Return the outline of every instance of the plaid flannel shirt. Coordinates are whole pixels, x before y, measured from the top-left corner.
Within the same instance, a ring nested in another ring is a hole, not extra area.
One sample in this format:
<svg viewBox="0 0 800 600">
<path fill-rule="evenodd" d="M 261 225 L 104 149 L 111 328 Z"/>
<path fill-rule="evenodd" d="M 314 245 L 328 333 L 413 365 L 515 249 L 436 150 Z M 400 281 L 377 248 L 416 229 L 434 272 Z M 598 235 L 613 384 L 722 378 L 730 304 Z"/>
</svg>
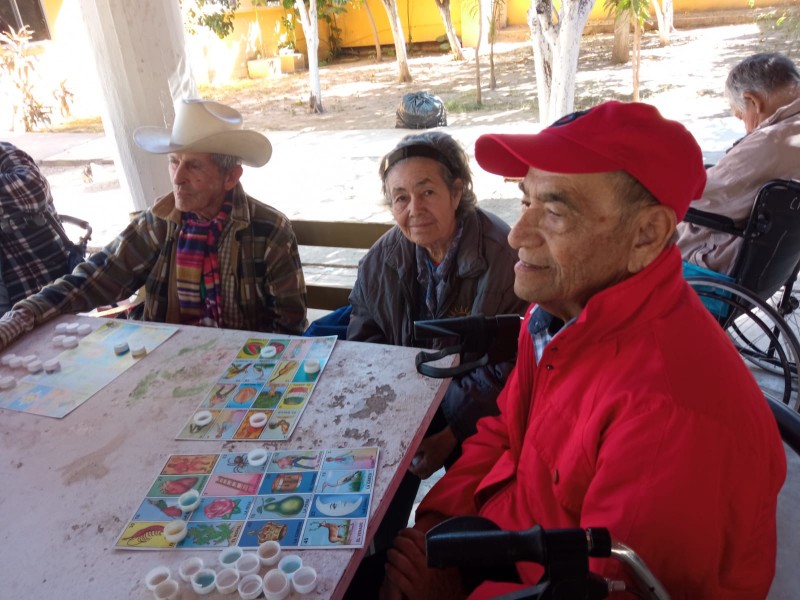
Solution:
<svg viewBox="0 0 800 600">
<path fill-rule="evenodd" d="M 58 219 L 48 183 L 31 156 L 9 143 L 0 142 L 0 273 L 12 304 L 37 292 L 44 286 L 67 272 L 67 252 L 58 233 L 44 215 L 45 211 Z"/>
<path fill-rule="evenodd" d="M 149 321 L 178 323 L 180 317 L 174 271 L 177 236 L 181 220 L 181 211 L 175 208 L 173 193 L 159 199 L 153 207 L 139 214 L 115 240 L 76 268 L 73 273 L 44 288 L 41 292 L 16 304 L 10 313 L 12 322 L 0 321 L 0 340 L 7 344 L 26 330 L 61 314 L 85 311 L 129 297 L 144 284 L 146 293 L 142 318 Z M 226 328 L 301 335 L 305 327 L 306 291 L 296 239 L 289 220 L 280 212 L 246 195 L 239 183 L 232 191 L 233 209 L 221 235 L 218 249 L 224 323 Z M 11 313 L 33 315 L 33 323 L 26 323 Z"/>
</svg>

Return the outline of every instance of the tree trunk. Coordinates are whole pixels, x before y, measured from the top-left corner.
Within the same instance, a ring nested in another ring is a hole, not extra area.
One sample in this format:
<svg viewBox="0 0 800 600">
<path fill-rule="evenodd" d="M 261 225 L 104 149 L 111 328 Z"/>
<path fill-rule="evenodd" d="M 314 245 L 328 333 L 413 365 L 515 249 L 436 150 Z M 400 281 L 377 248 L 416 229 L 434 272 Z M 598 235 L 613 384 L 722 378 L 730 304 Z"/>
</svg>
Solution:
<svg viewBox="0 0 800 600">
<path fill-rule="evenodd" d="M 640 100 L 639 87 L 639 72 L 640 62 L 641 40 L 641 25 L 638 18 L 634 18 L 634 35 L 632 60 L 633 82 L 633 88 L 632 101 L 637 102 Z"/>
<path fill-rule="evenodd" d="M 407 56 L 405 39 L 397 8 L 396 0 L 382 0 L 389 22 L 392 31 L 398 66 L 398 81 L 402 83 L 412 82 L 412 77 L 409 69 Z"/>
<path fill-rule="evenodd" d="M 662 0 L 662 5 L 664 17 L 665 25 L 665 30 L 670 34 L 675 31 L 674 24 L 674 19 L 673 0 Z"/>
<path fill-rule="evenodd" d="M 538 97 L 540 122 L 551 122 L 574 111 L 574 100 L 577 66 L 581 36 L 594 0 L 563 0 L 561 9 L 556 15 L 553 8 L 552 0 L 534 0 L 528 13 L 528 24 L 531 29 Z"/>
<path fill-rule="evenodd" d="M 490 77 L 489 86 L 491 90 L 495 90 L 497 86 L 496 81 L 494 61 L 494 46 L 497 30 L 497 22 L 499 15 L 501 4 L 506 0 L 491 0 L 491 19 L 489 23 L 489 37 L 490 50 L 489 54 L 490 70 Z"/>
<path fill-rule="evenodd" d="M 659 35 L 659 43 L 661 47 L 668 45 L 670 42 L 670 33 L 669 26 L 665 23 L 664 13 L 658 0 L 650 0 L 656 16 Z"/>
<path fill-rule="evenodd" d="M 368 18 L 372 31 L 375 44 L 376 52 L 376 62 L 380 63 L 382 60 L 382 49 L 380 44 L 378 31 L 370 8 L 367 0 L 362 0 L 362 3 L 366 10 Z"/>
<path fill-rule="evenodd" d="M 464 60 L 463 51 L 459 40 L 455 32 L 450 11 L 450 0 L 435 0 L 438 9 L 444 24 L 453 59 L 461 61 Z"/>
<path fill-rule="evenodd" d="M 309 5 L 305 5 L 305 0 L 295 0 L 295 4 L 298 10 L 302 27 L 305 35 L 308 55 L 309 83 L 310 89 L 308 106 L 310 112 L 321 114 L 325 112 L 322 101 L 320 77 L 318 57 L 319 37 L 317 11 L 317 5 L 315 0 L 309 0 Z"/>
<path fill-rule="evenodd" d="M 626 64 L 630 59 L 631 29 L 631 16 L 630 9 L 626 9 L 617 12 L 614 25 L 614 40 L 611 59 L 612 64 Z"/>
<path fill-rule="evenodd" d="M 477 39 L 475 49 L 475 62 L 476 84 L 476 104 L 481 107 L 482 103 L 482 95 L 480 71 L 480 48 L 483 31 L 483 9 L 481 0 L 478 0 L 477 4 L 478 18 L 478 26 Z"/>
</svg>

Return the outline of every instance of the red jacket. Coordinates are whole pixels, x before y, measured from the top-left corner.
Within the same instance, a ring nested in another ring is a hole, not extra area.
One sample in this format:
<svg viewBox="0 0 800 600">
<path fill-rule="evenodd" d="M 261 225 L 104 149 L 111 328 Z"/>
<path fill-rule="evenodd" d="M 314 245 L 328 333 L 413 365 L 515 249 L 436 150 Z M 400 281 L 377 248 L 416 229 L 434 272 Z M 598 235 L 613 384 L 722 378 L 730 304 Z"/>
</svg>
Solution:
<svg viewBox="0 0 800 600">
<path fill-rule="evenodd" d="M 540 523 L 544 528 L 601 526 L 610 528 L 612 537 L 634 548 L 674 598 L 764 598 L 774 575 L 776 547 L 776 501 L 786 473 L 785 455 L 776 425 L 759 388 L 720 326 L 714 321 L 682 277 L 679 251 L 673 247 L 640 273 L 593 296 L 575 322 L 558 334 L 546 348 L 537 367 L 526 317 L 520 334 L 517 364 L 498 400 L 501 415 L 480 420 L 477 433 L 465 441 L 462 456 L 425 498 L 416 515 L 421 528 L 443 516 L 481 514 L 505 529 L 518 531 Z M 591 569 L 607 577 L 625 578 L 621 564 L 612 559 L 593 559 Z M 537 564 L 518 563 L 518 570 L 524 583 L 534 584 L 543 572 Z M 487 582 L 475 594 L 488 598 L 502 588 Z"/>
</svg>

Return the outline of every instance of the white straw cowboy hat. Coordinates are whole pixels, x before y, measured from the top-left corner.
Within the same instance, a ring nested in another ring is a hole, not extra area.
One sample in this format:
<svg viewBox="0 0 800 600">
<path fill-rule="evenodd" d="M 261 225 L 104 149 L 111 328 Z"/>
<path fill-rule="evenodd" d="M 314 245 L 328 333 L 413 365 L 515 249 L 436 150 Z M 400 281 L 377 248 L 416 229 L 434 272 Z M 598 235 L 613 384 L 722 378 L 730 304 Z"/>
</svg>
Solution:
<svg viewBox="0 0 800 600">
<path fill-rule="evenodd" d="M 245 165 L 259 167 L 267 163 L 271 157 L 272 149 L 270 142 L 264 135 L 254 131 L 242 129 L 242 115 L 237 110 L 217 102 L 199 99 L 185 99 L 175 103 L 175 117 L 172 129 L 148 126 L 136 128 L 133 137 L 138 146 L 149 153 L 160 154 L 179 152 L 192 152 L 231 155 L 240 158 Z"/>
</svg>

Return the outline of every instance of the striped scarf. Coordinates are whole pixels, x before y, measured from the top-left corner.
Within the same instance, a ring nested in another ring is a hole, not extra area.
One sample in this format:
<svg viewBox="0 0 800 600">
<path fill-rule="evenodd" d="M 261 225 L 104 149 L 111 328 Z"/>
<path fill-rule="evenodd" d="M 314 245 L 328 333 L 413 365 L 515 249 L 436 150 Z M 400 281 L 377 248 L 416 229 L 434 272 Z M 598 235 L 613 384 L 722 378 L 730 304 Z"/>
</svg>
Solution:
<svg viewBox="0 0 800 600">
<path fill-rule="evenodd" d="M 463 222 L 459 222 L 456 234 L 447 251 L 445 257 L 439 265 L 433 265 L 426 250 L 420 246 L 416 245 L 416 256 L 418 275 L 418 281 L 425 292 L 425 300 L 426 306 L 432 318 L 439 318 L 438 309 L 444 302 L 444 296 L 457 261 L 458 252 L 463 232 Z"/>
<path fill-rule="evenodd" d="M 190 212 L 183 212 L 181 227 L 178 235 L 176 257 L 176 279 L 182 324 L 218 327 L 223 327 L 220 278 L 218 255 L 218 245 L 222 230 L 232 208 L 232 201 L 227 197 L 218 215 L 212 220 L 205 220 Z"/>
</svg>

